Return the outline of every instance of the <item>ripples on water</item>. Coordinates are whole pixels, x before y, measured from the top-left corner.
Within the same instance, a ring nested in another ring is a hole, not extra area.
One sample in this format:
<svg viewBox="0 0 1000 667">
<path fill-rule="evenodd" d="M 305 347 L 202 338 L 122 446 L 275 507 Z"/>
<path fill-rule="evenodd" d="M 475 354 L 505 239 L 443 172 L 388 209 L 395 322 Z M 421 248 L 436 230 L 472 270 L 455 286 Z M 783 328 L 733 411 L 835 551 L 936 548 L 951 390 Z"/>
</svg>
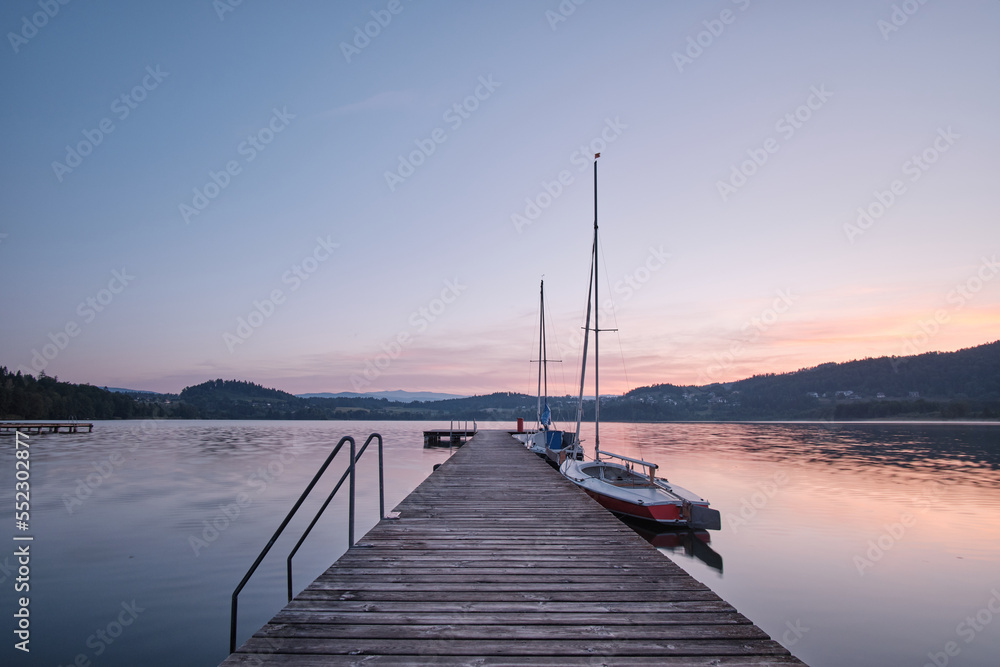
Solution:
<svg viewBox="0 0 1000 667">
<path fill-rule="evenodd" d="M 949 658 L 949 665 L 1000 665 L 1000 622 L 987 605 L 1000 606 L 1000 424 L 766 424 L 601 424 L 601 448 L 657 461 L 665 477 L 708 498 L 723 514 L 723 530 L 711 534 L 711 547 L 725 562 L 724 572 L 693 556 L 706 551 L 689 540 L 667 540 L 662 550 L 808 663 L 818 665 L 924 665 L 953 641 L 959 653 Z M 96 665 L 214 665 L 226 656 L 230 593 L 340 435 L 352 434 L 360 445 L 369 432 L 380 431 L 386 438 L 386 506 L 389 510 L 450 454 L 447 449 L 423 449 L 421 430 L 441 425 L 423 422 L 146 422 L 103 422 L 90 434 L 32 437 L 32 653 L 28 662 L 7 643 L 3 664 L 64 665 L 82 655 Z M 284 605 L 284 557 L 344 467 L 335 463 L 328 477 L 272 553 L 240 598 L 241 641 Z M 345 501 L 337 499 L 295 560 L 296 591 L 306 585 L 346 549 Z M 358 538 L 377 521 L 377 486 L 371 451 L 359 471 Z M 143 612 L 116 638 L 99 638 L 132 599 Z M 251 501 L 229 522 L 218 518 L 242 493 Z M 4 609 L 15 609 L 9 575 L 2 568 Z M 0 454 L 3 470 L 13 470 L 13 437 Z M 7 507 L 13 504 L 12 482 L 0 490 Z M 979 631 L 961 624 L 979 612 Z M 205 525 L 214 521 L 225 528 L 212 535 Z M 592 428 L 584 428 L 585 446 L 592 447 Z"/>
</svg>

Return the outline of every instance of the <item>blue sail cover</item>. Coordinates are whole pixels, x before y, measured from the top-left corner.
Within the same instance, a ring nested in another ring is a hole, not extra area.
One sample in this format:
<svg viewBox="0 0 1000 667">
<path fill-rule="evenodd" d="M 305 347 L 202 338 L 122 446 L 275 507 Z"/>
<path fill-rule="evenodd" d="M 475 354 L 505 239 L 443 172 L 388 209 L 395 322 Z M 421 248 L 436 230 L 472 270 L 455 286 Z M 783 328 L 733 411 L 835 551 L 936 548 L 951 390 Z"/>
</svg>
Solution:
<svg viewBox="0 0 1000 667">
<path fill-rule="evenodd" d="M 548 427 L 551 423 L 551 411 L 546 400 L 545 404 L 540 420 L 542 425 Z"/>
<path fill-rule="evenodd" d="M 560 450 L 565 446 L 563 440 L 563 431 L 545 431 L 546 441 L 546 447 L 550 450 Z"/>
</svg>

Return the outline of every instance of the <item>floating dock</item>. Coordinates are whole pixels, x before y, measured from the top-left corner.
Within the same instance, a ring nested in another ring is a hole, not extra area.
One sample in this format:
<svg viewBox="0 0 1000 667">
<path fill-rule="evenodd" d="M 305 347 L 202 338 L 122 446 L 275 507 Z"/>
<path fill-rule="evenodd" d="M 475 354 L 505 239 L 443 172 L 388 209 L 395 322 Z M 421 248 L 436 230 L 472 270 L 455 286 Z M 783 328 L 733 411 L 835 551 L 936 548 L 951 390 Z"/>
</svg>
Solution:
<svg viewBox="0 0 1000 667">
<path fill-rule="evenodd" d="M 399 519 L 384 519 L 226 660 L 221 666 L 432 665 L 803 665 L 776 641 L 565 479 L 504 431 L 481 431 L 398 505 Z"/>
<path fill-rule="evenodd" d="M 40 423 L 32 422 L 28 423 L 22 422 L 0 422 L 0 434 L 6 433 L 11 434 L 17 431 L 28 434 L 41 434 L 42 432 L 53 433 L 77 433 L 85 428 L 88 433 L 92 432 L 93 423 L 73 422 L 58 422 Z"/>
</svg>

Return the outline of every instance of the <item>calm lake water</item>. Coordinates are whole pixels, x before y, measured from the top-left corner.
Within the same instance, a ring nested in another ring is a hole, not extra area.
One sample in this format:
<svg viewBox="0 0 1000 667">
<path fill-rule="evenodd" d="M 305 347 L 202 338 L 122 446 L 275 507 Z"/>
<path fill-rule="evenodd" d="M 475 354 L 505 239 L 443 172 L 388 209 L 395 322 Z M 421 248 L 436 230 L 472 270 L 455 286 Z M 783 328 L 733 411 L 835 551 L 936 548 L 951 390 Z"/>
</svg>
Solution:
<svg viewBox="0 0 1000 667">
<path fill-rule="evenodd" d="M 1000 665 L 1000 424 L 768 424 L 602 424 L 602 448 L 658 461 L 665 477 L 706 497 L 723 515 L 723 530 L 712 533 L 711 546 L 725 564 L 721 571 L 677 547 L 660 549 L 811 665 Z M 371 431 L 385 437 L 386 509 L 390 510 L 451 454 L 447 449 L 423 449 L 421 430 L 443 425 L 427 422 L 97 422 L 93 434 L 31 436 L 31 654 L 13 649 L 16 563 L 13 540 L 0 553 L 0 602 L 8 627 L 0 661 L 6 665 L 69 665 L 81 659 L 93 665 L 216 665 L 227 656 L 231 592 L 334 444 L 343 435 L 353 435 L 360 445 Z M 284 558 L 344 467 L 345 451 L 240 597 L 240 643 L 285 603 Z M 347 549 L 346 496 L 332 505 L 295 560 L 296 593 Z M 358 474 L 357 538 L 378 521 L 376 455 L 370 450 Z M 5 435 L 0 460 L 7 482 L 0 486 L 1 505 L 12 509 L 14 500 L 14 437 Z M 16 535 L 10 514 L 8 536 Z"/>
</svg>

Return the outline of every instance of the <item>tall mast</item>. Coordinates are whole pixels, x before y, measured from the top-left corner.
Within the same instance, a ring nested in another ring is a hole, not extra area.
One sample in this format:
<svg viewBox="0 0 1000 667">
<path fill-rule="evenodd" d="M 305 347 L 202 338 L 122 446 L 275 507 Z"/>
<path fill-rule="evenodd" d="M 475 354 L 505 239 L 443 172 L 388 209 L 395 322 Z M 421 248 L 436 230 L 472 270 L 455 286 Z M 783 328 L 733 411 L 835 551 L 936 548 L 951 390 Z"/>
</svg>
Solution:
<svg viewBox="0 0 1000 667">
<path fill-rule="evenodd" d="M 540 335 L 542 348 L 542 353 L 540 358 L 542 362 L 542 368 L 544 376 L 544 393 L 545 400 L 546 404 L 548 391 L 547 386 L 547 346 L 545 324 L 544 289 L 544 280 L 542 280 L 541 285 L 541 331 Z"/>
<path fill-rule="evenodd" d="M 543 357 L 544 343 L 544 281 L 542 278 L 540 287 L 541 293 L 540 325 L 539 344 L 539 360 L 544 367 Z M 542 411 L 541 402 L 542 376 L 543 371 L 541 366 L 539 369 L 538 384 L 536 417 L 538 426 L 541 427 L 541 415 Z"/>
<path fill-rule="evenodd" d="M 599 382 L 599 307 L 594 315 L 594 334 L 595 388 L 595 460 L 600 460 L 599 429 L 599 409 L 600 405 Z M 594 228 L 593 255 L 594 303 L 600 305 L 598 290 L 599 283 L 598 276 L 598 202 L 597 179 L 597 160 L 601 155 L 597 153 L 594 160 Z"/>
</svg>

